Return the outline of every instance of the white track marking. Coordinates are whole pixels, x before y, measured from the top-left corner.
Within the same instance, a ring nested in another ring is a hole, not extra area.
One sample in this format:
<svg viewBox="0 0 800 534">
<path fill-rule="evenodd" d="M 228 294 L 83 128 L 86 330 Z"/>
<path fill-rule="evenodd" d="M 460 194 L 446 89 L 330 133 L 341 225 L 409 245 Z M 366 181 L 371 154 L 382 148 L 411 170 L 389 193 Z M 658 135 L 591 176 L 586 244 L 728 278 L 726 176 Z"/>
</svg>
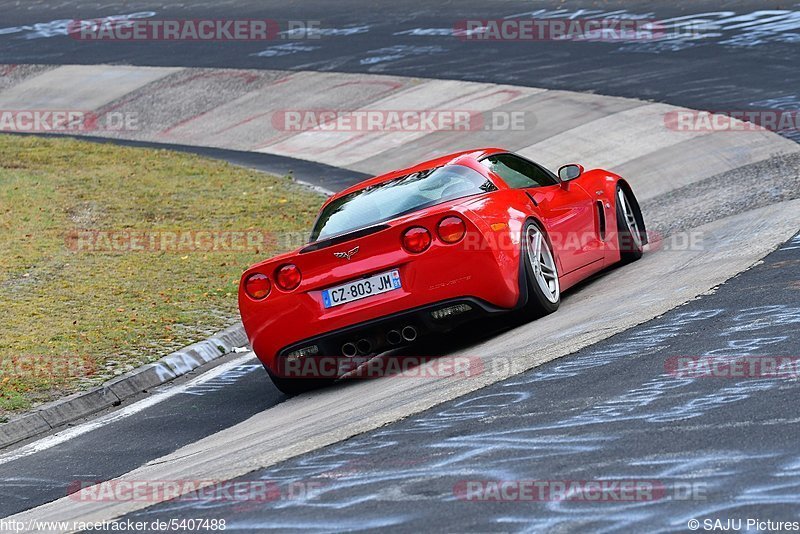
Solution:
<svg viewBox="0 0 800 534">
<path fill-rule="evenodd" d="M 14 461 L 51 448 L 72 439 L 107 425 L 129 417 L 164 401 L 193 387 L 209 381 L 245 363 L 254 357 L 252 351 L 236 359 L 221 365 L 203 374 L 184 384 L 166 390 L 150 396 L 135 403 L 94 420 L 61 431 L 51 436 L 46 437 L 0 456 L 0 465 Z"/>
</svg>

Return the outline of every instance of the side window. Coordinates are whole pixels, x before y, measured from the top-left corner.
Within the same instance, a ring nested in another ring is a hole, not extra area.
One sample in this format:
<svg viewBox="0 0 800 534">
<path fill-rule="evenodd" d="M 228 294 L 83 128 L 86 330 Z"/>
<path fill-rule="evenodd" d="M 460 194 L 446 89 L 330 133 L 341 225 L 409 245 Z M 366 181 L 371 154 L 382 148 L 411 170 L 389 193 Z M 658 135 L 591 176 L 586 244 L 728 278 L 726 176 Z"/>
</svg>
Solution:
<svg viewBox="0 0 800 534">
<path fill-rule="evenodd" d="M 544 187 L 554 185 L 558 183 L 548 171 L 524 159 L 512 154 L 497 154 L 485 158 L 480 162 L 503 179 L 509 187 L 514 188 Z"/>
</svg>

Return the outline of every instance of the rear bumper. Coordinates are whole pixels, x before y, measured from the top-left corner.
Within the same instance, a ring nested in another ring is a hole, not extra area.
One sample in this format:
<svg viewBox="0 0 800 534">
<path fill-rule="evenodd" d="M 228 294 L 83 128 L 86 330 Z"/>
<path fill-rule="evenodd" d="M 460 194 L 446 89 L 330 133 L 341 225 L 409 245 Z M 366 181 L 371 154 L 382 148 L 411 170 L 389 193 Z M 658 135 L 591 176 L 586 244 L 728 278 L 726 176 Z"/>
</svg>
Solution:
<svg viewBox="0 0 800 534">
<path fill-rule="evenodd" d="M 421 334 L 448 328 L 447 321 L 434 321 L 429 312 L 449 302 L 464 301 L 477 312 L 490 312 L 513 309 L 520 302 L 519 263 L 512 269 L 500 264 L 492 251 L 462 251 L 452 248 L 448 250 L 430 250 L 414 261 L 397 261 L 376 267 L 373 271 L 353 276 L 350 280 L 394 269 L 399 270 L 403 286 L 397 290 L 332 308 L 324 308 L 320 290 L 315 288 L 303 292 L 283 293 L 275 290 L 265 301 L 253 301 L 240 290 L 239 305 L 243 323 L 254 352 L 268 369 L 275 370 L 278 357 L 298 349 L 298 345 L 307 345 L 309 340 L 322 340 L 317 353 L 327 356 L 339 356 L 342 351 L 342 344 L 352 340 L 343 335 L 377 325 L 397 324 L 400 328 L 413 323 Z M 373 348 L 384 347 L 385 331 L 372 340 Z M 334 285 L 337 281 L 319 283 L 318 287 Z M 473 313 L 466 313 L 462 320 L 468 320 Z M 354 269 L 354 265 L 338 267 Z"/>
<path fill-rule="evenodd" d="M 316 352 L 302 357 L 307 359 L 328 360 L 339 359 L 348 360 L 342 353 L 342 346 L 349 343 L 356 345 L 361 341 L 367 340 L 370 344 L 373 352 L 380 352 L 400 346 L 404 342 L 392 343 L 389 332 L 401 333 L 410 326 L 416 334 L 422 336 L 440 332 L 445 332 L 461 324 L 494 314 L 507 313 L 508 309 L 496 307 L 480 299 L 472 297 L 463 297 L 438 302 L 374 319 L 306 339 L 282 348 L 271 362 L 264 362 L 273 374 L 279 376 L 286 376 L 286 370 L 296 368 L 298 363 L 290 364 L 291 354 L 314 347 Z M 451 309 L 451 314 L 441 317 L 435 317 L 433 312 L 440 312 Z"/>
<path fill-rule="evenodd" d="M 269 276 L 283 260 L 295 262 L 303 273 L 303 280 L 296 290 L 285 292 L 275 287 L 266 299 L 256 301 L 248 297 L 240 284 L 239 307 L 243 323 L 254 352 L 268 369 L 276 371 L 279 358 L 308 345 L 316 345 L 316 353 L 329 357 L 341 356 L 343 343 L 359 341 L 358 332 L 364 331 L 372 335 L 372 349 L 379 350 L 386 346 L 385 333 L 395 325 L 400 328 L 413 324 L 420 335 L 452 327 L 452 321 L 436 321 L 429 313 L 452 302 L 465 301 L 472 309 L 457 321 L 467 320 L 475 314 L 515 309 L 525 295 L 521 293 L 519 244 L 507 227 L 494 231 L 481 219 L 464 212 L 447 210 L 397 224 L 376 234 L 340 246 L 344 251 L 357 245 L 362 251 L 350 260 L 334 259 L 333 249 L 327 248 L 253 266 L 245 274 L 256 272 Z M 400 246 L 402 231 L 412 224 L 434 229 L 441 218 L 454 212 L 467 223 L 468 235 L 456 244 L 446 244 L 435 236 L 428 250 L 414 255 Z M 397 270 L 403 287 L 338 306 L 325 306 L 322 291 L 343 283 L 393 271 Z"/>
</svg>

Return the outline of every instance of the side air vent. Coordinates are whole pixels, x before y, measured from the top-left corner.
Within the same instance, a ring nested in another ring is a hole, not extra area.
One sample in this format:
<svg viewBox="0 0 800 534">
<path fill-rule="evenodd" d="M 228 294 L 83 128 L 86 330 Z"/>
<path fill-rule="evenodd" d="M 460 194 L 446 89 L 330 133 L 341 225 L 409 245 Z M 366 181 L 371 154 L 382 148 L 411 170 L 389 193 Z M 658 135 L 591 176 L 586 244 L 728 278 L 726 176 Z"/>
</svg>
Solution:
<svg viewBox="0 0 800 534">
<path fill-rule="evenodd" d="M 597 200 L 596 205 L 598 214 L 599 230 L 600 237 L 603 242 L 606 238 L 606 220 L 603 201 Z"/>
</svg>

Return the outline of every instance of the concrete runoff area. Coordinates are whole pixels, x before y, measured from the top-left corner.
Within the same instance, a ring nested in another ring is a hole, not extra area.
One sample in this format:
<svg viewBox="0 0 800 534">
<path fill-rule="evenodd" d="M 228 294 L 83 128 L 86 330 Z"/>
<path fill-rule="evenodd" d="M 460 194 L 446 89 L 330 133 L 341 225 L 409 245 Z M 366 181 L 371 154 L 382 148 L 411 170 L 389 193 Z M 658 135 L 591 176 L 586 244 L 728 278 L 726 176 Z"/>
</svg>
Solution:
<svg viewBox="0 0 800 534">
<path fill-rule="evenodd" d="M 135 118 L 130 128 L 91 130 L 76 133 L 104 137 L 259 152 L 327 164 L 368 174 L 379 174 L 445 153 L 483 146 L 504 146 L 552 168 L 572 162 L 624 173 L 644 199 L 684 185 L 781 154 L 800 151 L 798 144 L 767 131 L 679 131 L 668 124 L 668 115 L 692 110 L 623 98 L 486 83 L 447 81 L 377 75 L 220 69 L 161 69 L 109 66 L 63 66 L 37 71 L 0 90 L 0 109 L 65 109 L 62 94 L 70 93 L 69 107 L 96 113 L 100 126 L 121 116 Z M 464 111 L 476 114 L 467 129 L 457 127 L 435 131 L 338 130 L 323 126 L 296 129 L 285 113 L 292 111 L 316 121 L 321 111 L 333 111 L 346 118 L 349 112 L 431 112 L 445 114 Z M 110 78 L 128 81 L 107 90 L 86 81 L 97 77 L 100 70 Z M 34 91 L 36 106 L 21 106 L 26 90 L 42 87 L 59 87 L 60 91 Z M 685 155 L 685 168 L 673 154 Z"/>
</svg>

